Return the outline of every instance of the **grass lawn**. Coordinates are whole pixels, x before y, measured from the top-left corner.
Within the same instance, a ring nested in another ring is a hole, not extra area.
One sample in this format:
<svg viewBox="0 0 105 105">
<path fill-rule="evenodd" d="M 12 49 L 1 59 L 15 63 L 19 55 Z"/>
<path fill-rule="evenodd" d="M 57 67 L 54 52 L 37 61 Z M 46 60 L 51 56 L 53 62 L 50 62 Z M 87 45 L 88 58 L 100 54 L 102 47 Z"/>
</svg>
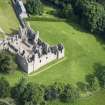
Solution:
<svg viewBox="0 0 105 105">
<path fill-rule="evenodd" d="M 32 27 L 35 31 L 39 31 L 41 39 L 42 39 L 52 45 L 55 44 L 59 43 L 63 43 L 65 47 L 65 60 L 62 60 L 62 62 L 56 61 L 53 62 L 41 68 L 40 70 L 44 70 L 45 71 L 38 73 L 36 76 L 36 73 L 34 73 L 30 76 L 29 76 L 21 71 L 17 70 L 17 71 L 11 74 L 6 75 L 0 74 L 0 77 L 4 76 L 10 83 L 11 85 L 12 86 L 23 77 L 25 77 L 30 81 L 34 83 L 38 83 L 42 84 L 47 85 L 51 84 L 55 82 L 61 82 L 70 83 L 75 85 L 78 81 L 84 81 L 85 79 L 85 75 L 94 72 L 96 64 L 98 63 L 104 65 L 105 65 L 105 45 L 101 43 L 91 34 L 87 33 L 80 29 L 78 25 L 74 25 L 72 22 L 69 24 L 65 22 L 57 22 L 37 21 L 29 21 Z M 1 29 L 7 34 L 9 34 L 16 30 L 18 27 L 18 22 L 15 15 L 12 7 L 11 6 L 10 0 L 0 0 L 0 29 Z M 94 95 L 89 97 L 77 100 L 73 105 L 105 105 L 105 90 L 104 90 L 94 94 Z M 43 16 L 52 18 L 53 16 L 49 14 L 51 11 L 55 11 L 49 7 L 45 6 L 44 9 L 44 14 Z M 58 102 L 50 102 L 49 105 L 72 105 L 67 103 L 66 104 Z M 5 35 L 0 33 L 0 38 L 4 38 Z"/>
<path fill-rule="evenodd" d="M 32 76 L 28 76 L 28 75 L 18 70 L 15 72 L 11 74 L 5 75 L 0 74 L 0 77 L 4 76 L 10 83 L 12 85 L 13 85 L 18 81 L 19 81 L 21 77 L 25 77 L 30 81 L 34 83 L 38 83 L 46 85 L 51 84 L 54 82 L 63 82 L 68 83 L 75 84 L 79 81 L 84 81 L 85 79 L 85 75 L 94 72 L 96 64 L 98 63 L 104 65 L 105 65 L 105 45 L 101 43 L 91 34 L 87 33 L 80 29 L 78 25 L 74 25 L 72 22 L 69 24 L 65 22 L 56 22 L 38 21 L 29 21 L 31 25 L 31 26 L 35 31 L 39 31 L 41 39 L 42 39 L 52 45 L 55 44 L 59 43 L 63 43 L 65 47 L 65 60 L 59 63 L 56 63 L 59 61 L 55 61 L 41 68 L 40 70 L 46 70 L 36 75 L 32 74 Z M 2 28 L 5 32 L 10 34 L 11 32 L 12 34 L 13 30 L 16 30 L 18 26 L 18 23 L 15 15 L 12 8 L 9 3 L 11 1 L 9 0 L 0 0 L 0 28 Z M 105 92 L 104 90 L 100 92 L 98 92 L 92 96 L 88 97 L 83 99 L 77 100 L 78 101 L 72 105 L 105 105 Z M 52 11 L 49 7 L 44 7 L 45 14 L 43 15 L 50 17 L 50 15 L 47 15 L 48 10 L 49 12 Z M 52 102 L 48 104 L 51 105 L 68 105 L 70 104 L 66 104 L 57 102 Z M 0 33 L 0 38 L 3 38 L 3 34 Z"/>
<path fill-rule="evenodd" d="M 103 45 L 92 35 L 85 32 L 84 32 L 77 27 L 72 24 L 70 25 L 64 22 L 52 22 L 34 21 L 30 21 L 30 23 L 34 30 L 39 30 L 40 34 L 40 37 L 45 41 L 46 41 L 51 44 L 63 43 L 65 47 L 65 56 L 67 59 L 59 64 L 45 71 L 34 77 L 34 76 L 29 78 L 31 81 L 45 84 L 49 84 L 53 82 L 57 81 L 75 84 L 78 81 L 84 81 L 85 77 L 88 73 L 92 73 L 94 71 L 94 67 L 96 63 L 105 64 L 105 50 Z"/>
<path fill-rule="evenodd" d="M 6 77 L 13 86 L 15 84 L 18 79 L 25 75 L 25 77 L 29 79 L 29 81 L 43 84 L 47 85 L 57 81 L 60 82 L 72 83 L 73 84 L 77 83 L 79 81 L 84 81 L 85 79 L 85 75 L 86 75 L 93 72 L 94 70 L 94 66 L 98 63 L 105 65 L 105 52 L 104 45 L 103 45 L 92 35 L 85 32 L 84 32 L 78 28 L 78 26 L 72 24 L 70 25 L 64 22 L 53 22 L 35 21 L 30 21 L 30 23 L 34 30 L 39 30 L 40 32 L 40 36 L 42 39 L 50 44 L 52 44 L 63 43 L 65 47 L 65 54 L 66 60 L 53 66 L 49 68 L 49 66 L 53 64 L 54 63 L 49 64 L 43 68 L 40 69 L 42 70 L 47 68 L 48 69 L 44 71 L 37 75 L 30 76 L 30 77 L 26 74 L 22 73 L 19 71 L 17 71 L 13 74 L 7 75 Z"/>
<path fill-rule="evenodd" d="M 0 27 L 5 33 L 5 34 L 9 34 L 13 32 L 18 29 L 18 22 L 13 9 L 11 5 L 11 0 L 0 0 Z M 0 34 L 0 38 L 1 38 L 5 37 L 3 36 L 4 34 Z"/>
</svg>

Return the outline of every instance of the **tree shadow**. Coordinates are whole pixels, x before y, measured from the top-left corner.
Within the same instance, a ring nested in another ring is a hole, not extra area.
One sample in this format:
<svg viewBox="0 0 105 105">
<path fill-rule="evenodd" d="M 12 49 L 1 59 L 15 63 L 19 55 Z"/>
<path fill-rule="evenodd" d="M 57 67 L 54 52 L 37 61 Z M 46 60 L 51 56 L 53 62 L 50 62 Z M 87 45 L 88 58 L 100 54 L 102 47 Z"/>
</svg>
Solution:
<svg viewBox="0 0 105 105">
<path fill-rule="evenodd" d="M 89 35 L 93 35 L 96 39 L 101 45 L 105 45 L 105 37 L 103 34 L 100 34 L 89 32 L 89 30 L 88 30 L 79 23 L 78 23 L 77 19 L 72 19 L 71 17 L 71 19 L 66 21 L 67 24 L 71 26 L 76 30 L 78 31 L 87 33 Z M 105 50 L 105 46 L 103 47 Z"/>
<path fill-rule="evenodd" d="M 95 70 L 95 71 L 99 71 L 105 69 L 105 65 L 99 63 L 95 63 L 93 66 Z"/>
<path fill-rule="evenodd" d="M 97 41 L 101 43 L 99 44 L 105 45 L 105 36 L 104 35 L 94 34 L 94 36 L 95 36 Z M 105 50 L 105 47 L 104 48 Z"/>
<path fill-rule="evenodd" d="M 71 19 L 72 20 L 66 20 L 66 23 L 71 26 L 76 30 L 82 32 L 86 32 L 90 33 L 85 29 L 78 23 Z"/>
<path fill-rule="evenodd" d="M 95 64 L 94 65 L 94 69 L 95 69 L 94 73 L 97 78 L 98 78 L 100 86 L 103 88 L 105 88 L 105 65 L 99 64 L 101 63 L 97 63 Z"/>
</svg>

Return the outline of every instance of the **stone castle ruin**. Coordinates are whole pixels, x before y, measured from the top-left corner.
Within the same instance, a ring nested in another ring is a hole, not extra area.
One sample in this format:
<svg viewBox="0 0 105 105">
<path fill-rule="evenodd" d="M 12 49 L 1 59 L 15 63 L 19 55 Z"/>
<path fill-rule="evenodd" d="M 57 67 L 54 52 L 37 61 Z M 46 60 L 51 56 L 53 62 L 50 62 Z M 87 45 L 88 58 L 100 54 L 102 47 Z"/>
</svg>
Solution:
<svg viewBox="0 0 105 105">
<path fill-rule="evenodd" d="M 6 39 L 7 40 L 0 41 L 0 49 L 4 50 L 5 49 L 15 54 L 16 54 L 17 61 L 20 66 L 24 71 L 28 73 L 28 74 L 38 70 L 38 69 L 47 64 L 57 59 L 60 59 L 64 57 L 64 46 L 61 44 L 56 45 L 52 46 L 51 46 L 47 43 L 43 41 L 39 38 L 39 32 L 34 32 L 30 26 L 25 23 L 27 22 L 23 21 L 24 17 L 28 16 L 27 15 L 27 14 L 25 15 L 23 17 L 23 15 L 19 15 L 19 17 L 23 25 L 21 25 L 19 30 L 18 34 L 12 36 Z M 19 3 L 19 2 L 23 3 L 22 2 L 21 0 L 14 0 L 15 5 L 17 5 L 17 3 L 19 7 Z M 25 12 L 23 10 L 24 14 L 25 13 L 27 12 Z M 21 12 L 19 13 L 19 14 L 23 13 Z M 26 8 L 23 9 L 24 10 Z M 18 11 L 17 9 L 16 11 Z M 22 8 L 21 10 L 22 11 Z"/>
<path fill-rule="evenodd" d="M 22 1 L 23 0 L 12 0 L 14 5 L 15 10 L 16 8 L 17 15 L 21 17 L 22 18 L 27 18 L 28 17 L 26 11 L 26 10 Z"/>
</svg>

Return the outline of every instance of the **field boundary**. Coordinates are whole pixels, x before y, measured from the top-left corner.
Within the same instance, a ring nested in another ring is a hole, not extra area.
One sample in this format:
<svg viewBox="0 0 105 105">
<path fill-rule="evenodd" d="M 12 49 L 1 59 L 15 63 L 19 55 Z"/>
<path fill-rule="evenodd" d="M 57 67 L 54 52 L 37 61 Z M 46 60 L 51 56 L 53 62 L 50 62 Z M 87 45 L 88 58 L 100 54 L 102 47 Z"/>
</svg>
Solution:
<svg viewBox="0 0 105 105">
<path fill-rule="evenodd" d="M 44 69 L 42 70 L 40 70 L 32 74 L 27 75 L 30 77 L 35 76 L 41 73 L 42 72 L 46 71 L 47 70 L 60 63 L 66 60 L 67 58 L 68 57 L 63 57 L 65 58 L 61 59 L 55 63 L 51 65 L 50 65 Z"/>
<path fill-rule="evenodd" d="M 40 21 L 53 22 L 65 22 L 67 20 L 65 19 L 58 18 L 48 17 L 39 17 L 35 16 L 37 17 L 32 17 L 26 18 L 26 21 Z"/>
</svg>

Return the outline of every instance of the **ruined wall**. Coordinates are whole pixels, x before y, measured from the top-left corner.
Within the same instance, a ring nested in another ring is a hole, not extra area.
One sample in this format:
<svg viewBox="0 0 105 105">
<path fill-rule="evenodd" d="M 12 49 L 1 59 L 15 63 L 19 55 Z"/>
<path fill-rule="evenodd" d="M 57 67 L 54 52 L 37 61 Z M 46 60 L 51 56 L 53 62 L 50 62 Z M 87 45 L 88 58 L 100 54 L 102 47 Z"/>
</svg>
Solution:
<svg viewBox="0 0 105 105">
<path fill-rule="evenodd" d="M 27 63 L 25 58 L 23 58 L 20 54 L 19 56 L 17 53 L 16 58 L 18 64 L 21 68 L 23 70 L 28 73 L 28 63 Z"/>
<path fill-rule="evenodd" d="M 33 62 L 29 63 L 28 64 L 28 73 L 30 73 L 36 71 L 43 66 L 51 62 L 52 61 L 56 60 L 57 59 L 57 55 L 55 55 L 50 53 L 47 55 L 43 55 L 40 59 L 36 54 L 35 59 Z"/>
<path fill-rule="evenodd" d="M 34 61 L 30 63 L 28 63 L 28 74 L 38 70 L 38 69 L 47 64 L 57 59 L 60 59 L 64 57 L 64 49 L 61 53 L 60 51 L 58 56 L 52 53 L 48 53 L 47 55 L 43 55 L 40 59 L 37 54 L 36 56 L 35 54 L 35 61 Z"/>
<path fill-rule="evenodd" d="M 60 59 L 64 57 L 65 55 L 65 51 L 64 53 L 65 50 L 63 48 L 62 53 L 60 50 L 58 54 L 58 59 Z"/>
</svg>

